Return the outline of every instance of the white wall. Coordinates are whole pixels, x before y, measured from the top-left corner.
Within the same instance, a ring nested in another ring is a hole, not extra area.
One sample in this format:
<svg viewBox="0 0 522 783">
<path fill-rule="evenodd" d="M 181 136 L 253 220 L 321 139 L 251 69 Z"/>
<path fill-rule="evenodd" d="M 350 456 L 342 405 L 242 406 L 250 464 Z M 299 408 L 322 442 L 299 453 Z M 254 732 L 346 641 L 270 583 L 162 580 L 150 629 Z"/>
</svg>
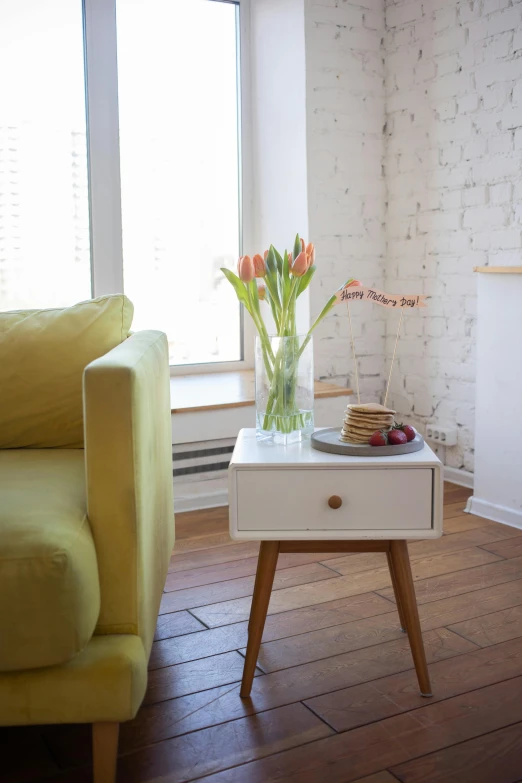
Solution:
<svg viewBox="0 0 522 783">
<path fill-rule="evenodd" d="M 251 132 L 243 135 L 251 146 L 252 173 L 251 206 L 248 212 L 252 215 L 251 238 L 248 253 L 263 252 L 271 243 L 281 251 L 292 249 L 295 233 L 308 237 L 308 202 L 306 169 L 307 147 L 306 106 L 305 27 L 304 0 L 253 0 L 250 5 L 250 45 L 251 49 L 248 99 L 251 103 Z M 306 332 L 309 324 L 309 297 L 306 292 L 299 299 L 297 313 L 298 328 Z"/>
<path fill-rule="evenodd" d="M 384 31 L 384 0 L 362 0 L 358 3 L 338 0 L 306 0 L 306 80 L 308 203 L 310 236 L 317 248 L 317 272 L 311 288 L 311 317 L 316 317 L 332 293 L 351 277 L 359 277 L 368 285 L 382 286 L 384 278 L 385 250 L 385 185 L 383 175 L 384 151 L 384 71 L 382 42 Z M 354 382 L 346 307 L 339 305 L 317 330 L 314 344 L 316 377 L 354 386 Z M 369 304 L 351 309 L 360 360 L 359 367 L 361 392 L 368 399 L 376 399 L 380 390 L 385 329 L 382 311 L 368 313 Z"/>
<path fill-rule="evenodd" d="M 472 266 L 520 264 L 522 199 L 522 4 L 503 0 L 479 0 L 460 2 L 454 0 L 396 3 L 388 0 L 386 10 L 386 88 L 387 122 L 386 175 L 388 191 L 387 237 L 388 244 L 387 283 L 390 290 L 416 289 L 430 296 L 428 311 L 408 313 L 393 385 L 392 402 L 404 416 L 421 424 L 434 418 L 458 426 L 458 446 L 446 450 L 447 465 L 473 471 L 475 382 L 475 339 L 476 281 Z"/>
<path fill-rule="evenodd" d="M 520 400 L 522 388 L 522 320 L 520 305 L 522 297 L 522 274 L 478 274 L 478 301 L 476 455 L 474 493 L 467 506 L 472 513 L 522 529 L 522 460 L 520 449 L 522 438 L 522 409 L 514 401 Z"/>
</svg>

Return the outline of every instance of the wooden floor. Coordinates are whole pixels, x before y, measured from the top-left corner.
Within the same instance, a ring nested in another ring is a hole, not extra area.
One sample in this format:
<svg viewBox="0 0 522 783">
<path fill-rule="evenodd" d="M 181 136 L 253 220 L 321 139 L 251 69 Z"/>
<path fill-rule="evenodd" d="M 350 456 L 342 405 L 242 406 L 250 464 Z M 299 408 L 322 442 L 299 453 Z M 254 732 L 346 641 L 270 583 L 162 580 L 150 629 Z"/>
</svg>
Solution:
<svg viewBox="0 0 522 783">
<path fill-rule="evenodd" d="M 522 532 L 462 512 L 469 491 L 447 484 L 445 496 L 445 534 L 443 539 L 411 543 L 410 553 L 434 695 L 433 699 L 420 698 L 407 641 L 400 631 L 384 554 L 340 555 L 281 555 L 251 700 L 242 701 L 238 694 L 258 545 L 231 542 L 227 535 L 227 509 L 177 515 L 177 546 L 169 571 L 150 664 L 150 681 L 145 703 L 135 721 L 121 727 L 119 783 L 176 783 L 204 779 L 205 783 L 397 783 L 517 783 L 522 780 Z M 0 730 L 0 782 L 5 783 L 87 783 L 90 779 L 90 736 L 85 725 Z"/>
</svg>

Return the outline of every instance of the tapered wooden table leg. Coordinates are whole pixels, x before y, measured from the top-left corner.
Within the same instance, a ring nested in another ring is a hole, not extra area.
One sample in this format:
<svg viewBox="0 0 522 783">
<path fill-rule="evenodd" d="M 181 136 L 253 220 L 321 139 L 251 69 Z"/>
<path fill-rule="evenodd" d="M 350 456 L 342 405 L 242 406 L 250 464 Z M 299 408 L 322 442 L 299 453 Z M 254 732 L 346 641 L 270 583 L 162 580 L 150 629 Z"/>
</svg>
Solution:
<svg viewBox="0 0 522 783">
<path fill-rule="evenodd" d="M 392 540 L 390 547 L 390 554 L 400 603 L 403 611 L 413 659 L 422 696 L 432 696 L 431 686 L 427 666 L 420 624 L 407 544 L 405 540 Z"/>
<path fill-rule="evenodd" d="M 252 619 L 254 615 L 255 611 L 254 607 L 256 602 L 258 590 L 259 578 L 260 571 L 259 566 L 259 554 L 258 556 L 258 567 L 257 565 L 255 580 L 253 593 L 251 607 L 248 624 L 248 634 L 250 634 L 252 623 Z"/>
<path fill-rule="evenodd" d="M 404 614 L 398 590 L 397 583 L 392 560 L 390 552 L 386 552 L 390 574 L 393 588 L 398 612 L 401 629 L 403 632 L 407 632 L 406 624 L 406 620 Z"/>
<path fill-rule="evenodd" d="M 279 552 L 279 542 L 269 541 L 261 541 L 255 584 L 255 594 L 253 598 L 249 626 L 249 634 L 244 668 L 240 694 L 242 698 L 248 697 L 250 694 L 265 623 Z"/>
</svg>

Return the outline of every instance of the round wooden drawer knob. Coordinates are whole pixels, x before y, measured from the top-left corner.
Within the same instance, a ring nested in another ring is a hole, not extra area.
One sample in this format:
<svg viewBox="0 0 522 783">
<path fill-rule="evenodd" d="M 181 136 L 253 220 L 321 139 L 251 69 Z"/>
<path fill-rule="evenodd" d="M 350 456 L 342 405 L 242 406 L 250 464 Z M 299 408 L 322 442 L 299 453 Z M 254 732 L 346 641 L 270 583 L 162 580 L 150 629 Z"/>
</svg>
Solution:
<svg viewBox="0 0 522 783">
<path fill-rule="evenodd" d="M 337 509 L 341 507 L 342 503 L 342 498 L 336 495 L 334 495 L 329 498 L 328 503 L 329 507 L 333 509 Z"/>
</svg>

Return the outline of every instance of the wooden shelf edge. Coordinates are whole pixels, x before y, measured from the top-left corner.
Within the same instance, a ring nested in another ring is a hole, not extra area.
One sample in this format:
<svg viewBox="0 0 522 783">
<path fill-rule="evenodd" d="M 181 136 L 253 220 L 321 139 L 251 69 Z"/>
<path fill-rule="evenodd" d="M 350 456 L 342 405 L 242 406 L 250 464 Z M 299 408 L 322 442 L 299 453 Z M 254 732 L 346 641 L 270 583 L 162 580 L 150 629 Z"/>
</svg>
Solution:
<svg viewBox="0 0 522 783">
<path fill-rule="evenodd" d="M 187 376 L 175 376 L 171 378 L 171 414 L 195 413 L 253 406 L 255 402 L 254 395 L 254 374 L 252 369 L 225 373 L 208 374 Z M 354 392 L 349 388 L 343 387 L 324 381 L 315 381 L 314 399 L 320 399 L 350 396 Z"/>
<path fill-rule="evenodd" d="M 522 266 L 476 266 L 473 271 L 478 273 L 495 274 L 522 274 Z"/>
</svg>

